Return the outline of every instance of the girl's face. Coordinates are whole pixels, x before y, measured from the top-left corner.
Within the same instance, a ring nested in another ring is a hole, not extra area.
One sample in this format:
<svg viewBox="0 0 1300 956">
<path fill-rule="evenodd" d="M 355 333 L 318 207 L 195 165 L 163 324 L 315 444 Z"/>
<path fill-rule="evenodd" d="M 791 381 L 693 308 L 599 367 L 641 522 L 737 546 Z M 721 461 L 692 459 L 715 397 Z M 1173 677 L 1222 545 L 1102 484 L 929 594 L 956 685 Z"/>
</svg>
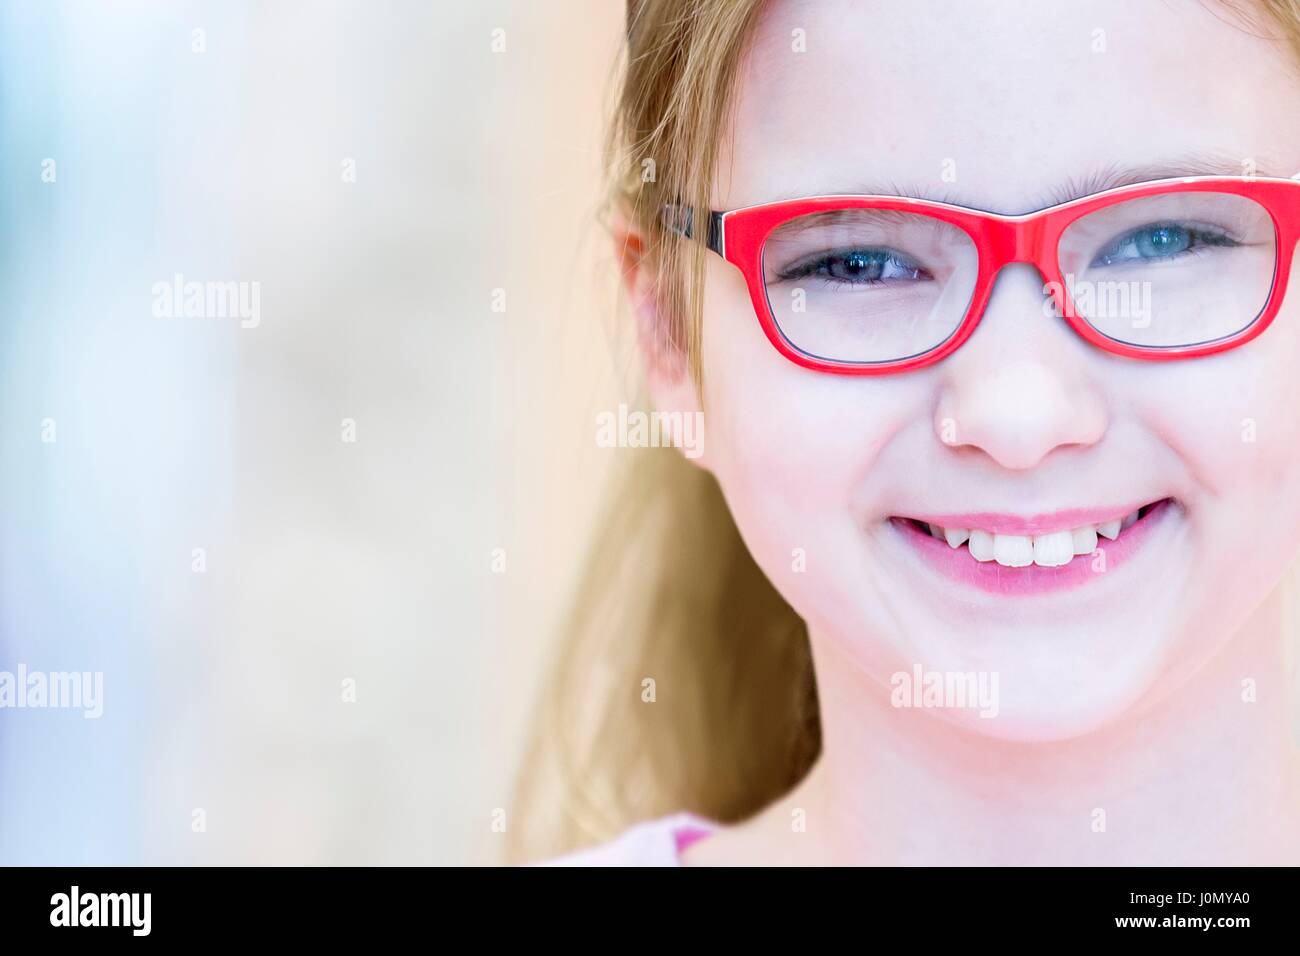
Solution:
<svg viewBox="0 0 1300 956">
<path fill-rule="evenodd" d="M 966 708 L 942 712 L 978 732 L 1007 739 L 1050 740 L 1084 733 L 1167 691 L 1214 654 L 1265 598 L 1300 546 L 1300 276 L 1291 278 L 1292 298 L 1262 337 L 1234 351 L 1187 361 L 1145 362 L 1103 354 L 1044 312 L 1043 277 L 1020 263 L 1002 271 L 981 325 L 961 349 L 937 365 L 893 375 L 854 378 L 805 370 L 781 356 L 763 336 L 739 270 L 710 255 L 702 352 L 708 432 L 705 453 L 755 559 L 810 626 L 826 657 L 852 661 L 889 694 L 893 674 L 923 671 L 997 675 L 997 718 Z M 885 192 L 942 199 L 993 212 L 1019 215 L 1117 182 L 1191 174 L 1290 176 L 1300 171 L 1300 91 L 1290 54 L 1218 3 L 1044 0 L 1029 4 L 940 0 L 784 0 L 768 5 L 742 72 L 734 128 L 720 165 L 713 207 L 722 211 L 801 195 Z M 923 517 L 961 528 L 1067 531 L 1168 498 L 1095 554 L 1075 558 L 1068 576 L 978 562 L 966 545 L 940 550 L 907 519 Z M 1224 693 L 1235 693 L 1243 674 L 1224 674 Z"/>
</svg>

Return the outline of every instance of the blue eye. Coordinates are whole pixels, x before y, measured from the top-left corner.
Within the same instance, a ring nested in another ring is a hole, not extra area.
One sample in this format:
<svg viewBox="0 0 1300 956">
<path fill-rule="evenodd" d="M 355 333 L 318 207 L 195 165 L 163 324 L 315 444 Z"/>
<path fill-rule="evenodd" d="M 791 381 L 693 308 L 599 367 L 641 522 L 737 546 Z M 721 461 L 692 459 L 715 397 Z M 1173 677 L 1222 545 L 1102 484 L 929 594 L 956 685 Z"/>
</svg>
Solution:
<svg viewBox="0 0 1300 956">
<path fill-rule="evenodd" d="M 1127 232 L 1109 244 L 1091 263 L 1093 267 L 1130 263 L 1141 263 L 1173 259 L 1202 247 L 1231 247 L 1239 244 L 1225 234 L 1178 223 L 1152 223 Z"/>
<path fill-rule="evenodd" d="M 833 282 L 854 285 L 865 285 L 900 280 L 930 279 L 930 274 L 910 259 L 886 249 L 857 249 L 842 252 L 822 253 L 787 268 L 779 276 L 780 281 L 788 281 L 814 275 L 825 277 Z"/>
</svg>

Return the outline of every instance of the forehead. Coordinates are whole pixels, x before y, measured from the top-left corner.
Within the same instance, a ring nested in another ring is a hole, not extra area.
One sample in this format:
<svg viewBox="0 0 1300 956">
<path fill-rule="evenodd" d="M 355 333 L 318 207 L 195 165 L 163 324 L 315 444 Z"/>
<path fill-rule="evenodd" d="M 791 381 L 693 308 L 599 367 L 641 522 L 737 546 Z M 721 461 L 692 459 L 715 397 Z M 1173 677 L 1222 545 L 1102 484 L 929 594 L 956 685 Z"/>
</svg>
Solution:
<svg viewBox="0 0 1300 956">
<path fill-rule="evenodd" d="M 725 209 L 803 195 L 876 192 L 927 196 L 1006 213 L 1025 212 L 1108 183 L 1132 169 L 1167 170 L 1167 175 L 1218 172 L 1289 176 L 1300 171 L 1300 73 L 1285 45 L 1262 37 L 1272 21 L 1247 22 L 1217 0 L 1088 0 L 1035 0 L 1031 3 L 991 0 L 775 0 L 765 7 L 740 75 L 734 124 L 720 162 L 715 208 Z"/>
</svg>

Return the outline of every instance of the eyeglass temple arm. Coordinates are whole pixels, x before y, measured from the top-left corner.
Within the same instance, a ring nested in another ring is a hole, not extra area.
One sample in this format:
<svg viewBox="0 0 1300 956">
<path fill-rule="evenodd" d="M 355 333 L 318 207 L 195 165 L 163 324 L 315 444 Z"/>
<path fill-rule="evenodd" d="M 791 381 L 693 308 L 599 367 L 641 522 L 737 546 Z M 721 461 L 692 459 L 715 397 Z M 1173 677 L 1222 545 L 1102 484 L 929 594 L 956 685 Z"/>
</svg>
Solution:
<svg viewBox="0 0 1300 956">
<path fill-rule="evenodd" d="M 662 222 L 668 230 L 689 239 L 694 237 L 694 209 L 683 205 L 671 203 L 663 205 Z M 709 212 L 707 246 L 710 250 L 724 257 L 723 231 L 723 213 Z"/>
</svg>

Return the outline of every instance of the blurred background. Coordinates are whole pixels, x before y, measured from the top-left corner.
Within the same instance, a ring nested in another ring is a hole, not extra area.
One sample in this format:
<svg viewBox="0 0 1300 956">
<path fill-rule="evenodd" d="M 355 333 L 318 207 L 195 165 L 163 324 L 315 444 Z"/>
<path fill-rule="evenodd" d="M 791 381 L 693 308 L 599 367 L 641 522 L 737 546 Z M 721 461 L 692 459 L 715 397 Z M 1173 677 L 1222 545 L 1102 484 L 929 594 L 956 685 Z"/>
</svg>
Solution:
<svg viewBox="0 0 1300 956">
<path fill-rule="evenodd" d="M 632 359 L 618 332 L 616 270 L 599 224 L 602 132 L 625 6 L 617 0 L 348 0 L 344 2 L 0 2 L 0 456 L 0 670 L 103 672 L 103 717 L 91 721 L 73 709 L 0 708 L 0 864 L 339 864 L 498 863 L 506 836 L 492 825 L 508 807 L 541 665 L 575 576 L 610 453 L 594 445 L 595 414 L 630 393 Z M 158 284 L 235 282 L 254 313 L 159 316 Z"/>
</svg>

